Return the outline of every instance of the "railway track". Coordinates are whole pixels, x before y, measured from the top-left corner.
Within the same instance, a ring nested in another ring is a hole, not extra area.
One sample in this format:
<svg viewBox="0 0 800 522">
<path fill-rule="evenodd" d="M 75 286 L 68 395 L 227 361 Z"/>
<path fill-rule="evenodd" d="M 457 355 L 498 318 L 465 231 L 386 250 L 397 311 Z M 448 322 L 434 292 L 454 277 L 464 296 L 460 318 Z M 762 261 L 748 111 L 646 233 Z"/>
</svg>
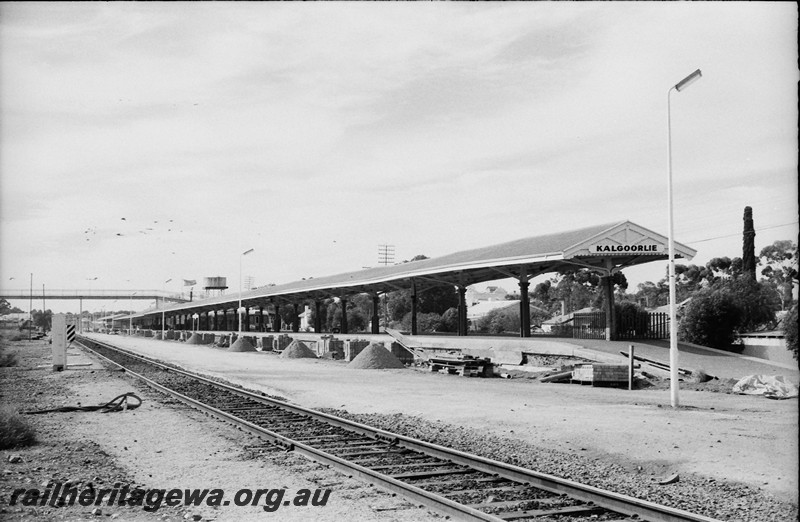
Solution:
<svg viewBox="0 0 800 522">
<path fill-rule="evenodd" d="M 714 519 L 608 491 L 392 433 L 227 385 L 162 364 L 94 339 L 79 337 L 80 344 L 111 364 L 119 367 L 153 387 L 191 406 L 235 425 L 241 429 L 290 451 L 294 451 L 320 463 L 334 467 L 343 473 L 403 496 L 416 503 L 457 520 L 475 521 L 528 520 L 612 521 L 633 520 L 668 522 L 715 522 Z"/>
</svg>

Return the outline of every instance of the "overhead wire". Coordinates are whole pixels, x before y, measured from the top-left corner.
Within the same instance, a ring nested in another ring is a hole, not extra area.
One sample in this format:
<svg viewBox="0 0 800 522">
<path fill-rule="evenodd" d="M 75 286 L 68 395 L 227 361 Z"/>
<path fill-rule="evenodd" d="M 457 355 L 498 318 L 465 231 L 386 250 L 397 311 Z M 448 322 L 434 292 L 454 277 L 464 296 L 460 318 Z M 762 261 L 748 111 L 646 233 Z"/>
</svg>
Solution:
<svg viewBox="0 0 800 522">
<path fill-rule="evenodd" d="M 689 244 L 693 244 L 720 239 L 739 236 L 741 232 L 730 234 L 697 240 L 691 241 L 684 241 L 684 243 Z M 793 225 L 798 225 L 798 220 L 793 222 L 785 223 L 784 224 L 762 227 L 755 228 L 755 232 L 766 230 L 783 227 Z"/>
</svg>

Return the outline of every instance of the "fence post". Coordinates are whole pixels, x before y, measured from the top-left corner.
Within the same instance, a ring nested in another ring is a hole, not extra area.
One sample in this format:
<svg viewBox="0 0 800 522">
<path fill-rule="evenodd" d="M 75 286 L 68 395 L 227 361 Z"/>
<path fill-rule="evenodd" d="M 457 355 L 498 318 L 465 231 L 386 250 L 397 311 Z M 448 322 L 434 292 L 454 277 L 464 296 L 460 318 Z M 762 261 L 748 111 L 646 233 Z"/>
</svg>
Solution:
<svg viewBox="0 0 800 522">
<path fill-rule="evenodd" d="M 630 392 L 632 389 L 634 374 L 634 346 L 632 343 L 629 347 L 629 357 L 628 378 L 629 384 L 628 388 Z"/>
</svg>

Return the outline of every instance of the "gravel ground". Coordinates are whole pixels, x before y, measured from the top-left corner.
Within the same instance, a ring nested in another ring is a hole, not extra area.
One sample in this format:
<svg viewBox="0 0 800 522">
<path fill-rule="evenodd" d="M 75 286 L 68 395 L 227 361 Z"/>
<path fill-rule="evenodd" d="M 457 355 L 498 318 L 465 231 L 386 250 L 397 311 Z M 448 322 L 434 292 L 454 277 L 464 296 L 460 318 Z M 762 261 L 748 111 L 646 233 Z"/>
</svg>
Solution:
<svg viewBox="0 0 800 522">
<path fill-rule="evenodd" d="M 797 504 L 775 500 L 758 489 L 741 484 L 692 475 L 680 475 L 677 482 L 665 485 L 658 484 L 666 467 L 627 467 L 599 458 L 584 458 L 578 455 L 539 448 L 521 441 L 487 435 L 472 429 L 400 414 L 392 415 L 368 414 L 353 415 L 345 411 L 332 409 L 326 412 L 389 431 L 519 466 L 653 502 L 674 507 L 725 521 L 790 521 L 799 519 Z"/>
<path fill-rule="evenodd" d="M 116 372 L 104 369 L 96 361 L 89 366 L 78 366 L 63 372 L 50 371 L 49 346 L 41 342 L 2 343 L 6 351 L 17 355 L 18 366 L 0 368 L 0 399 L 17 412 L 102 403 L 122 393 L 132 391 L 144 400 L 137 410 L 113 413 L 77 412 L 25 416 L 37 433 L 38 442 L 34 446 L 0 450 L 0 521 L 124 520 L 137 522 L 198 520 L 241 521 L 333 522 L 349 519 L 382 522 L 408 522 L 443 519 L 435 514 L 292 453 L 280 451 L 217 420 L 213 420 Z M 146 512 L 139 506 L 40 506 L 9 505 L 13 491 L 20 488 L 45 490 L 48 484 L 70 482 L 78 484 L 79 491 L 91 484 L 97 489 L 112 488 L 117 484 L 144 488 L 223 488 L 227 499 L 242 488 L 285 488 L 287 498 L 302 489 L 331 489 L 330 499 L 324 507 L 284 507 L 268 514 L 260 507 L 161 506 L 156 512 Z M 71 349 L 68 364 L 88 364 L 94 360 Z"/>
</svg>

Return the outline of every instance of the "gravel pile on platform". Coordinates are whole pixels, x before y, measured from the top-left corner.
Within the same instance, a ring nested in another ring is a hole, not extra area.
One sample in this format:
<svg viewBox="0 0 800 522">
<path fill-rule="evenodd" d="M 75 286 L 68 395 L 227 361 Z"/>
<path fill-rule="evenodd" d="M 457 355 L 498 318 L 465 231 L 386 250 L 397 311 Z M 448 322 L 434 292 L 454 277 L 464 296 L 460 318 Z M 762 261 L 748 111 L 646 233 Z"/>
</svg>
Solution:
<svg viewBox="0 0 800 522">
<path fill-rule="evenodd" d="M 230 347 L 226 350 L 229 352 L 253 352 L 257 350 L 250 341 L 248 337 L 242 336 L 232 343 Z"/>
<path fill-rule="evenodd" d="M 316 353 L 309 348 L 302 342 L 294 339 L 280 354 L 280 358 L 317 358 Z"/>
<path fill-rule="evenodd" d="M 195 345 L 204 344 L 201 336 L 196 333 L 194 333 L 186 340 L 186 344 L 190 344 Z"/>
<path fill-rule="evenodd" d="M 625 466 L 599 458 L 586 458 L 576 455 L 537 447 L 522 441 L 483 434 L 470 428 L 439 422 L 432 422 L 419 417 L 400 414 L 351 414 L 343 410 L 319 409 L 322 411 L 392 432 L 519 466 L 660 504 L 674 507 L 716 519 L 731 522 L 770 521 L 785 521 L 798 520 L 798 505 L 778 500 L 756 488 L 743 484 L 683 473 L 675 483 L 664 485 L 657 483 L 666 475 L 666 469 L 645 469 L 641 466 Z"/>
<path fill-rule="evenodd" d="M 363 369 L 376 369 L 399 368 L 405 368 L 404 364 L 395 356 L 379 344 L 371 343 L 366 347 L 348 364 L 348 368 Z"/>
</svg>

